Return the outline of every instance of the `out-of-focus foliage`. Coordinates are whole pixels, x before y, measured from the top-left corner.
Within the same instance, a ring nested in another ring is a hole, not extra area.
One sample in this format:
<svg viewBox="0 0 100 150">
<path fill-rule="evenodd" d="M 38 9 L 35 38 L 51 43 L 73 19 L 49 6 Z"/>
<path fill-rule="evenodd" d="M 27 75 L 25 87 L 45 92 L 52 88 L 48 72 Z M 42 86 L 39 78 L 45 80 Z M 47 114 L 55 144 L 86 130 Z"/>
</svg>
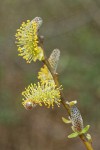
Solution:
<svg viewBox="0 0 100 150">
<path fill-rule="evenodd" d="M 4 0 L 0 2 L 0 129 L 2 137 L 0 135 L 0 145 L 2 150 L 22 150 L 20 149 L 28 150 L 33 149 L 34 146 L 36 150 L 42 149 L 45 150 L 58 149 L 56 150 L 65 149 L 69 146 L 69 150 L 73 149 L 73 143 L 69 144 L 65 141 L 66 131 L 66 126 L 62 125 L 61 118 L 65 112 L 62 106 L 61 109 L 55 108 L 55 110 L 46 110 L 42 108 L 36 108 L 30 112 L 25 111 L 21 104 L 21 93 L 25 87 L 32 82 L 36 82 L 36 77 L 40 67 L 42 66 L 40 62 L 28 64 L 21 58 L 16 55 L 18 55 L 17 48 L 15 44 L 15 37 L 16 29 L 20 27 L 20 24 L 24 21 L 28 20 L 32 20 L 34 17 L 39 16 L 43 18 L 44 22 L 42 27 L 40 33 L 45 36 L 45 48 L 47 51 L 48 58 L 53 49 L 58 48 L 61 50 L 61 55 L 59 64 L 58 69 L 59 74 L 60 82 L 64 87 L 64 91 L 66 96 L 68 100 L 73 100 L 77 99 L 84 120 L 90 124 L 91 121 L 91 127 L 99 130 L 100 112 L 100 44 L 100 24 L 99 20 L 100 12 L 100 1 L 98 0 L 83 1 L 79 0 L 74 1 L 72 0 L 43 0 Z M 96 135 L 96 139 L 97 143 L 95 145 L 97 150 L 99 150 L 99 143 L 97 139 L 100 138 L 98 134 L 94 131 L 94 139 Z M 83 147 L 76 141 L 77 149 Z"/>
</svg>

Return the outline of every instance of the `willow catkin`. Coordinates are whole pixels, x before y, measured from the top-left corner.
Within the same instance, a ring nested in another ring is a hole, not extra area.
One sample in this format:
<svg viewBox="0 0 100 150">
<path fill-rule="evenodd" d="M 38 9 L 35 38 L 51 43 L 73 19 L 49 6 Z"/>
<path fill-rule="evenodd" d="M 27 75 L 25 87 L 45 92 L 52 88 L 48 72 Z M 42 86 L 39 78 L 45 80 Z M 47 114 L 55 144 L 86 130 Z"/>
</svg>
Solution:
<svg viewBox="0 0 100 150">
<path fill-rule="evenodd" d="M 76 106 L 73 106 L 70 108 L 71 116 L 72 125 L 75 131 L 78 132 L 82 131 L 83 127 L 83 120 L 81 115 L 80 112 Z"/>
</svg>

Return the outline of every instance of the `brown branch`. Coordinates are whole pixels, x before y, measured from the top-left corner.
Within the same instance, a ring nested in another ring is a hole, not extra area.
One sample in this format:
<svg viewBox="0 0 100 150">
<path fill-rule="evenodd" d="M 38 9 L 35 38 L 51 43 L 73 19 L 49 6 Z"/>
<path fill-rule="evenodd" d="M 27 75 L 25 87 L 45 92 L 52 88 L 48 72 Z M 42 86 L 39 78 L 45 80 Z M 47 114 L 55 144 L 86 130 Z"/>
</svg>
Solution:
<svg viewBox="0 0 100 150">
<path fill-rule="evenodd" d="M 48 68 L 48 69 L 52 75 L 52 76 L 57 87 L 61 87 L 60 86 L 58 79 L 58 75 L 56 73 L 55 75 L 50 65 L 45 53 L 43 46 L 43 39 L 41 43 L 41 37 L 40 40 L 40 44 L 44 52 L 45 60 L 44 58 L 43 62 Z M 85 134 L 81 134 L 83 135 L 79 135 L 79 136 L 81 140 L 84 144 L 87 150 L 93 150 L 93 148 L 91 142 L 87 141 L 89 140 L 87 139 Z M 68 104 L 66 104 L 66 99 L 64 95 L 62 89 L 60 92 L 61 98 L 61 102 L 67 111 L 69 116 L 70 116 L 70 109 Z"/>
<path fill-rule="evenodd" d="M 53 73 L 53 71 L 49 63 L 47 58 L 46 57 L 44 61 L 43 59 L 43 62 L 48 68 L 51 73 L 55 83 L 57 87 L 60 87 L 60 85 L 58 81 L 58 75 Z M 70 115 L 70 109 L 68 104 L 66 104 L 66 99 L 61 89 L 60 93 L 61 97 L 61 102 L 65 108 L 66 108 L 69 115 Z"/>
</svg>

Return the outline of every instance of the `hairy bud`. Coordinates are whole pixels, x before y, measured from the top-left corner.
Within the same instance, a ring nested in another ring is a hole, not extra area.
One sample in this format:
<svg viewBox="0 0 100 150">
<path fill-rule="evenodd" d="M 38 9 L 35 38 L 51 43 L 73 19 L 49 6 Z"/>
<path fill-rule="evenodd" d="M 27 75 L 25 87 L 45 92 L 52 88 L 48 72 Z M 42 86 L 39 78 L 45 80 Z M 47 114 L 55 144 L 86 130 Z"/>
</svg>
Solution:
<svg viewBox="0 0 100 150">
<path fill-rule="evenodd" d="M 26 101 L 28 102 L 24 103 L 24 107 L 28 110 L 30 110 L 35 107 L 36 107 L 36 104 L 34 104 L 30 101 Z"/>
<path fill-rule="evenodd" d="M 82 131 L 83 127 L 83 120 L 81 115 L 80 112 L 76 106 L 72 106 L 70 109 L 71 115 L 71 119 L 73 127 L 73 129 L 77 132 L 78 132 Z"/>
<path fill-rule="evenodd" d="M 53 69 L 54 73 L 56 73 L 57 68 L 60 55 L 60 50 L 58 49 L 54 49 L 51 54 L 48 60 L 52 69 Z"/>
<path fill-rule="evenodd" d="M 42 18 L 40 17 L 36 17 L 30 22 L 36 22 L 37 24 L 37 28 L 38 30 L 41 26 L 43 22 Z"/>
</svg>

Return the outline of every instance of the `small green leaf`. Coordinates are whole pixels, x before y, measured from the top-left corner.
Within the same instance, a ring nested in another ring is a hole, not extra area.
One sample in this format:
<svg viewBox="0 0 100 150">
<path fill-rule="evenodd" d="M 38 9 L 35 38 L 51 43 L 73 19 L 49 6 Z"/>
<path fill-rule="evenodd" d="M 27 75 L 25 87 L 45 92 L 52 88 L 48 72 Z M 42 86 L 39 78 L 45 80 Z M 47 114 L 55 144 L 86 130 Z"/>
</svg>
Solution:
<svg viewBox="0 0 100 150">
<path fill-rule="evenodd" d="M 62 121 L 67 124 L 70 123 L 71 123 L 71 121 L 63 117 L 62 116 Z"/>
<path fill-rule="evenodd" d="M 70 104 L 68 105 L 72 106 L 76 104 L 77 104 L 77 100 L 75 100 L 68 103 Z"/>
<path fill-rule="evenodd" d="M 73 126 L 71 126 L 72 130 L 75 132 L 76 132 Z"/>
<path fill-rule="evenodd" d="M 90 134 L 87 134 L 86 136 L 88 140 L 88 141 L 92 142 L 92 139 Z"/>
<path fill-rule="evenodd" d="M 87 125 L 81 132 L 81 134 L 84 134 L 89 130 L 90 126 L 91 125 Z"/>
<path fill-rule="evenodd" d="M 68 138 L 74 138 L 78 136 L 78 133 L 76 132 L 74 133 L 73 133 L 69 135 L 68 134 Z"/>
</svg>

